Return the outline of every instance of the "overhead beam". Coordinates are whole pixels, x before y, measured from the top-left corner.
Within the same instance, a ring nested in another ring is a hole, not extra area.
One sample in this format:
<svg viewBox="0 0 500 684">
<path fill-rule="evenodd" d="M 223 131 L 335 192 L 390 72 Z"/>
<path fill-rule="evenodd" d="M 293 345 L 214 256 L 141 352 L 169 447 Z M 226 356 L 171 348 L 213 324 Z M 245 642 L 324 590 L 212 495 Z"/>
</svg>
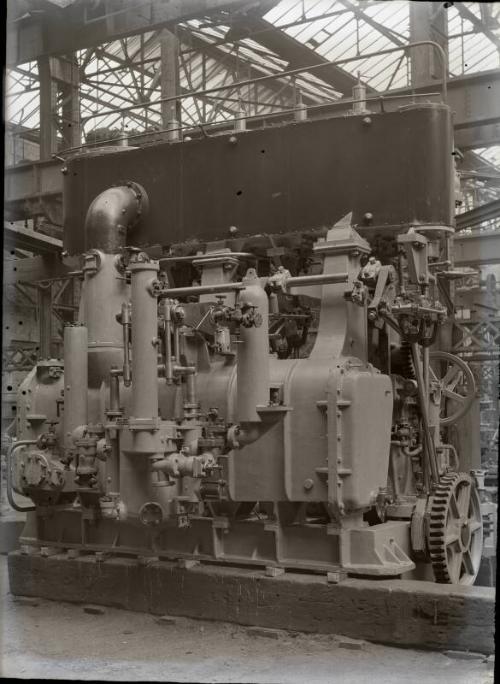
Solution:
<svg viewBox="0 0 500 684">
<path fill-rule="evenodd" d="M 455 144 L 461 151 L 466 151 L 483 147 L 488 147 L 500 145 L 500 124 L 489 124 L 485 125 L 480 125 L 466 129 L 460 129 L 455 131 Z"/>
<path fill-rule="evenodd" d="M 453 240 L 454 262 L 456 266 L 481 266 L 500 263 L 500 230 L 495 231 L 490 231 L 478 232 L 467 235 L 455 235 Z"/>
<path fill-rule="evenodd" d="M 59 253 L 62 249 L 62 241 L 44 234 L 23 227 L 6 224 L 4 226 L 4 248 L 9 250 L 22 249 L 36 254 Z"/>
<path fill-rule="evenodd" d="M 457 230 L 473 227 L 485 221 L 500 218 L 500 199 L 498 199 L 475 208 L 462 214 L 456 215 L 456 226 Z M 499 251 L 499 260 L 500 258 L 500 244 L 496 247 Z"/>
<path fill-rule="evenodd" d="M 206 16 L 224 10 L 241 9 L 243 0 L 172 0 L 168 2 L 164 0 L 108 0 L 100 3 L 75 2 L 65 7 L 47 6 L 39 13 L 28 14 L 7 23 L 7 52 L 6 61 L 7 67 L 34 61 L 42 57 L 71 53 L 81 49 L 85 49 L 131 35 L 152 31 L 164 27 L 168 27 L 193 18 Z M 9 17 L 15 13 L 16 0 L 9 0 Z"/>
</svg>

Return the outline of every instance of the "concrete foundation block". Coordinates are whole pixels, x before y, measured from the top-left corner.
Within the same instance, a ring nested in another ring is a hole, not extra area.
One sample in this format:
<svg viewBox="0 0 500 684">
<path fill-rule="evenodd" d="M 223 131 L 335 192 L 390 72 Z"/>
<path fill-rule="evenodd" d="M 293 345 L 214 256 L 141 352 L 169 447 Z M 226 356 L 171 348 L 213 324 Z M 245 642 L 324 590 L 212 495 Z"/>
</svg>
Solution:
<svg viewBox="0 0 500 684">
<path fill-rule="evenodd" d="M 176 562 L 160 561 L 142 567 L 134 559 L 111 558 L 97 569 L 95 558 L 86 555 L 70 560 L 66 555 L 47 558 L 23 555 L 15 550 L 8 557 L 11 594 L 114 607 L 153 614 L 208 619 L 282 630 L 342 635 L 346 637 L 389 644 L 439 650 L 473 651 L 485 654 L 494 653 L 494 620 L 495 590 L 487 587 L 452 586 L 412 580 L 375 580 L 349 578 L 338 584 L 326 583 L 324 576 L 289 572 L 277 577 L 267 577 L 259 570 L 200 564 L 188 569 L 180 568 Z"/>
</svg>

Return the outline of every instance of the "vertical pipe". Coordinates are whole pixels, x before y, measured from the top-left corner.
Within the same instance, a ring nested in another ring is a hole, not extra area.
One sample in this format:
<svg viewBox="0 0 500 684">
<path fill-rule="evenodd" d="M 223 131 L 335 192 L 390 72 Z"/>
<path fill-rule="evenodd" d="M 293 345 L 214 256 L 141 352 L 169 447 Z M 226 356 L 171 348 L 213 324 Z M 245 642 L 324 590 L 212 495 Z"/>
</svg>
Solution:
<svg viewBox="0 0 500 684">
<path fill-rule="evenodd" d="M 129 265 L 131 273 L 132 305 L 132 406 L 131 413 L 134 418 L 151 418 L 156 419 L 158 415 L 157 362 L 157 300 L 149 290 L 149 285 L 159 269 L 158 262 L 136 262 Z"/>
<path fill-rule="evenodd" d="M 106 488 L 107 494 L 118 495 L 120 488 L 120 465 L 119 438 L 117 430 L 110 430 L 111 452 L 106 461 L 106 480 L 107 486 Z M 116 367 L 112 367 L 109 380 L 110 386 L 109 412 L 108 417 L 114 422 L 120 412 L 120 386 L 119 371 Z"/>
<path fill-rule="evenodd" d="M 424 387 L 424 379 L 418 351 L 418 344 L 412 342 L 411 344 L 413 363 L 417 381 L 417 386 L 421 411 L 423 432 L 426 449 L 425 450 L 429 466 L 429 471 L 434 484 L 439 483 L 439 475 L 435 445 L 430 430 L 428 410 L 428 398 L 425 394 Z"/>
<path fill-rule="evenodd" d="M 126 302 L 122 304 L 122 313 L 121 317 L 123 337 L 123 352 L 124 356 L 123 361 L 123 375 L 125 387 L 129 387 L 131 383 L 130 354 L 130 346 L 129 342 L 130 336 L 130 312 L 129 303 Z"/>
<path fill-rule="evenodd" d="M 423 377 L 424 393 L 425 393 L 427 414 L 429 415 L 429 366 L 430 362 L 429 353 L 429 347 L 425 346 L 422 350 Z"/>
<path fill-rule="evenodd" d="M 52 303 L 51 285 L 38 285 L 38 299 L 39 333 L 39 358 L 47 359 L 52 357 Z"/>
<path fill-rule="evenodd" d="M 165 350 L 165 376 L 166 384 L 173 385 L 172 353 L 172 343 L 171 336 L 172 332 L 171 315 L 171 306 L 168 304 L 164 307 L 165 315 L 164 344 Z"/>
<path fill-rule="evenodd" d="M 77 325 L 67 325 L 64 329 L 64 410 L 63 423 L 64 445 L 66 449 L 72 447 L 71 435 L 75 428 L 81 425 L 86 425 L 88 421 L 88 409 L 87 405 L 88 387 L 88 332 L 86 326 L 75 324 Z"/>
<path fill-rule="evenodd" d="M 353 106 L 353 114 L 362 114 L 366 113 L 366 86 L 361 83 L 359 72 L 358 74 L 358 83 L 354 86 L 352 90 Z"/>
<path fill-rule="evenodd" d="M 296 108 L 294 114 L 296 121 L 303 121 L 307 120 L 307 108 L 303 101 L 302 94 L 299 90 L 297 99 Z"/>
<path fill-rule="evenodd" d="M 237 365 L 237 398 L 238 420 L 242 422 L 260 422 L 260 418 L 256 410 L 257 405 L 267 406 L 269 402 L 269 350 L 268 327 L 268 300 L 266 292 L 262 287 L 256 273 L 255 269 L 249 269 L 243 282 L 246 287 L 240 291 L 238 301 L 239 305 L 248 305 L 255 306 L 262 319 L 261 326 L 246 328 L 241 325 L 240 332 L 241 342 L 238 346 Z"/>
</svg>

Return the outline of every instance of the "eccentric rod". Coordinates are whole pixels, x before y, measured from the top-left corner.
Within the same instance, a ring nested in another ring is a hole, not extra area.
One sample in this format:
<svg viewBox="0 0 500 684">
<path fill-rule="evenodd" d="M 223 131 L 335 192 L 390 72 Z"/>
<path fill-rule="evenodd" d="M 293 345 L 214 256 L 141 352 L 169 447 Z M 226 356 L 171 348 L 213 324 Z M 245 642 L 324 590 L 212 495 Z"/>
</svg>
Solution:
<svg viewBox="0 0 500 684">
<path fill-rule="evenodd" d="M 241 283 L 221 283 L 212 285 L 172 288 L 165 290 L 159 294 L 159 298 L 174 298 L 195 295 L 209 294 L 228 293 L 244 289 L 245 285 Z"/>
</svg>

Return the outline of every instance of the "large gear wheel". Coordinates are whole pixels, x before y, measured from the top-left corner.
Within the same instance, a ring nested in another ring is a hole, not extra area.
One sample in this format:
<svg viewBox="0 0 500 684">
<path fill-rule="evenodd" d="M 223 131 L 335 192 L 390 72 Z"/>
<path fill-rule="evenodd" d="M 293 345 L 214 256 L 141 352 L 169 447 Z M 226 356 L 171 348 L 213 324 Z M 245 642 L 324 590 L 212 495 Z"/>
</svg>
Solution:
<svg viewBox="0 0 500 684">
<path fill-rule="evenodd" d="M 480 566 L 483 541 L 483 529 L 479 495 L 473 478 L 465 473 L 449 473 L 441 478 L 440 482 L 429 501 L 427 522 L 427 542 L 436 582 L 440 583 L 470 585 L 474 583 Z"/>
</svg>

